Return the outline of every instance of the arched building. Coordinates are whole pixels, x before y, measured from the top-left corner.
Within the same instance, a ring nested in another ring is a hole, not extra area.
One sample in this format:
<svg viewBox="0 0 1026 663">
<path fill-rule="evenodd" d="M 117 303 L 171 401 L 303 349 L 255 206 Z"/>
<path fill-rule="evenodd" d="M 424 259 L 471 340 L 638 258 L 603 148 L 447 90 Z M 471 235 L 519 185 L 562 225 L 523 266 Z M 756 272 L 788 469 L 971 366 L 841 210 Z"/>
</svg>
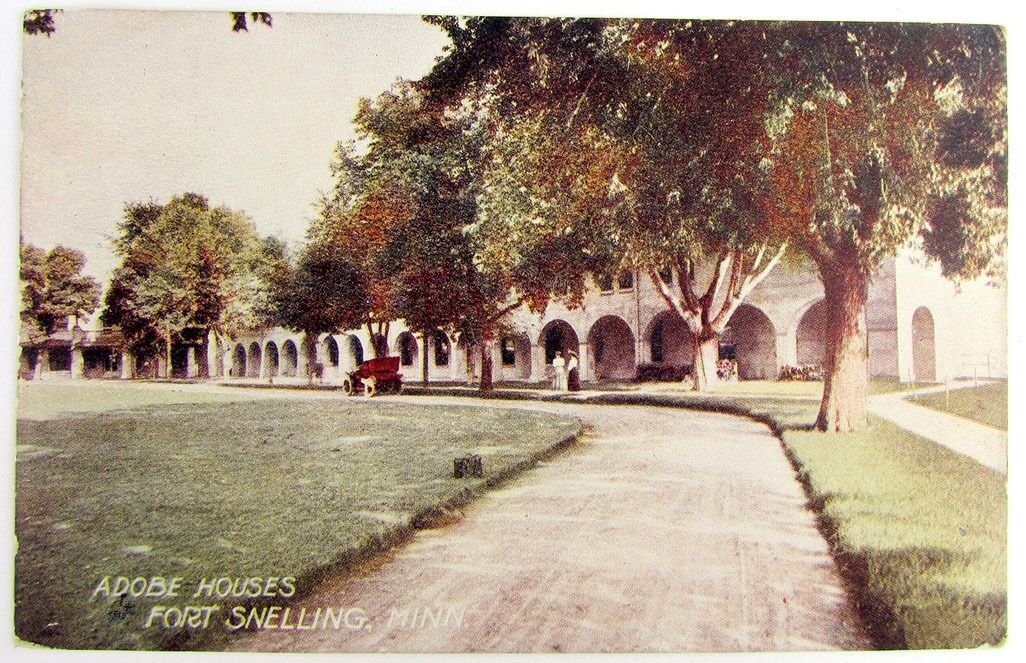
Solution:
<svg viewBox="0 0 1026 663">
<path fill-rule="evenodd" d="M 1006 291 L 979 281 L 955 286 L 940 275 L 939 270 L 906 251 L 883 262 L 871 281 L 866 315 L 870 374 L 928 383 L 970 375 L 1006 376 Z M 578 352 L 582 381 L 633 380 L 640 366 L 682 367 L 691 363 L 693 337 L 679 315 L 672 311 L 645 274 L 628 273 L 595 281 L 579 308 L 569 309 L 554 301 L 540 317 L 521 309 L 510 316 L 505 332 L 492 344 L 494 380 L 540 382 L 552 380 L 552 362 L 556 353 Z M 825 321 L 828 314 L 819 277 L 809 266 L 779 265 L 735 310 L 720 340 L 720 356 L 736 359 L 739 379 L 775 379 L 784 365 L 822 364 L 826 354 Z M 276 327 L 223 339 L 209 335 L 204 345 L 196 343 L 172 353 L 173 375 L 181 377 L 241 380 L 306 381 L 313 374 L 326 383 L 338 383 L 372 353 L 373 346 L 366 329 L 321 335 L 307 343 L 305 334 Z M 47 338 L 23 338 L 21 377 L 48 379 L 63 377 L 167 375 L 163 357 L 136 358 L 119 347 L 117 331 L 86 332 L 70 330 Z M 416 333 L 398 321 L 391 323 L 386 341 L 390 353 L 401 357 L 401 371 L 407 381 L 420 381 L 426 361 L 430 381 L 463 382 L 478 374 L 481 362 L 476 348 L 466 348 L 442 332 Z"/>
</svg>

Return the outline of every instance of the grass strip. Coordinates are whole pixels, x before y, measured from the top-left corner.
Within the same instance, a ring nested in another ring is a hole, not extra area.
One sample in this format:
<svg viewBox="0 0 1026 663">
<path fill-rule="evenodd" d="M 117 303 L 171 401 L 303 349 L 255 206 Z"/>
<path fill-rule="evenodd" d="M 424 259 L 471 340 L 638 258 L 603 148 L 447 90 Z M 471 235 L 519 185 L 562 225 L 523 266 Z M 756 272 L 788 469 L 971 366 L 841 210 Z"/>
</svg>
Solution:
<svg viewBox="0 0 1026 663">
<path fill-rule="evenodd" d="M 942 392 L 920 395 L 908 399 L 910 402 L 971 420 L 988 426 L 1008 431 L 1007 381 L 985 383 L 975 387 L 950 390 L 947 395 Z"/>
</svg>

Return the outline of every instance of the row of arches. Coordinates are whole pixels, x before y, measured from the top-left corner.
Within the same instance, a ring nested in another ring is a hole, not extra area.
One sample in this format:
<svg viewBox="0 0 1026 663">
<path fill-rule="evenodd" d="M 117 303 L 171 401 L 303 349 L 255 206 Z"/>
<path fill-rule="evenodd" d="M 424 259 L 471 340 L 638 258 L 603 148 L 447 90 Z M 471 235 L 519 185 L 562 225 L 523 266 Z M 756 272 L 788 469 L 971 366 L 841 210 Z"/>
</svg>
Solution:
<svg viewBox="0 0 1026 663">
<path fill-rule="evenodd" d="M 742 305 L 735 313 L 721 339 L 721 353 L 737 359 L 739 376 L 743 379 L 774 379 L 777 373 L 776 336 L 773 325 L 765 314 L 754 306 Z M 636 337 L 628 324 L 619 316 L 609 315 L 601 318 L 593 324 L 586 338 L 589 350 L 590 373 L 595 380 L 631 380 L 636 374 L 638 361 Z M 648 356 L 642 361 L 660 364 L 684 366 L 691 363 L 693 338 L 691 332 L 677 314 L 671 311 L 664 311 L 653 318 L 646 330 Z M 542 329 L 540 343 L 544 345 L 545 363 L 550 366 L 556 353 L 580 352 L 580 341 L 577 333 L 571 325 L 562 320 L 553 320 Z"/>
<path fill-rule="evenodd" d="M 777 354 L 777 330 L 765 313 L 753 305 L 743 304 L 735 311 L 720 339 L 720 357 L 736 360 L 739 379 L 776 379 L 780 364 Z M 630 379 L 636 374 L 636 340 L 630 327 L 621 317 L 609 315 L 596 321 L 587 335 L 593 379 Z M 663 311 L 651 319 L 646 331 L 648 357 L 643 360 L 651 363 L 683 366 L 691 363 L 693 336 L 681 318 L 673 311 Z M 795 330 L 795 354 L 793 360 L 800 365 L 824 365 L 826 358 L 826 302 L 821 300 L 809 307 L 800 317 Z M 913 314 L 911 328 L 912 350 L 912 375 L 916 381 L 936 381 L 935 333 L 933 316 L 927 307 L 919 307 Z M 544 344 L 546 365 L 551 364 L 556 352 L 579 351 L 580 342 L 574 327 L 562 320 L 552 320 L 542 330 L 539 343 Z"/>
<path fill-rule="evenodd" d="M 644 344 L 639 344 L 629 324 L 617 315 L 606 315 L 596 320 L 586 335 L 588 375 L 596 380 L 626 380 L 635 378 L 638 364 L 644 362 L 683 366 L 691 363 L 692 335 L 683 321 L 673 311 L 662 311 L 650 321 L 645 331 Z M 774 379 L 778 373 L 777 332 L 769 317 L 755 305 L 743 304 L 734 313 L 720 339 L 720 357 L 736 359 L 739 379 Z M 499 339 L 498 358 L 506 376 L 521 379 L 545 379 L 536 371 L 551 365 L 557 353 L 581 352 L 581 340 L 576 329 L 568 322 L 557 318 L 543 326 L 536 341 L 540 355 L 537 359 L 541 366 L 533 366 L 532 341 L 526 334 L 512 334 Z M 276 341 L 237 343 L 232 350 L 230 377 L 300 377 L 300 349 L 294 340 L 288 339 L 280 343 Z M 808 308 L 800 318 L 795 331 L 795 358 L 798 364 L 823 364 L 826 356 L 826 304 L 821 300 Z M 912 317 L 912 374 L 917 381 L 935 381 L 936 366 L 933 316 L 926 307 L 919 307 Z M 320 343 L 317 354 L 324 367 L 335 375 L 343 363 L 354 367 L 365 360 L 364 344 L 355 334 L 341 336 L 342 348 L 336 336 L 328 335 Z M 423 346 L 414 334 L 404 331 L 397 336 L 391 351 L 400 356 L 403 367 L 418 367 L 422 359 Z M 432 334 L 429 350 L 434 367 L 449 366 L 452 356 L 451 342 L 442 331 Z M 639 360 L 638 352 L 648 354 Z"/>
</svg>

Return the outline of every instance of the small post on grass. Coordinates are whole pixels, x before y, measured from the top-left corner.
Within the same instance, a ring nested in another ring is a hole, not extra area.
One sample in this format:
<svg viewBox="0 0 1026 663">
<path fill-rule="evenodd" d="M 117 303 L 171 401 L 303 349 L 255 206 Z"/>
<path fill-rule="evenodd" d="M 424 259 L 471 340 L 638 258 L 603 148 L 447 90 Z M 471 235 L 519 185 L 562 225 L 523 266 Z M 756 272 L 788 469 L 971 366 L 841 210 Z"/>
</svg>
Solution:
<svg viewBox="0 0 1026 663">
<path fill-rule="evenodd" d="M 475 477 L 479 478 L 483 476 L 483 464 L 481 456 L 477 454 L 472 454 L 454 459 L 454 478 L 460 478 Z"/>
</svg>

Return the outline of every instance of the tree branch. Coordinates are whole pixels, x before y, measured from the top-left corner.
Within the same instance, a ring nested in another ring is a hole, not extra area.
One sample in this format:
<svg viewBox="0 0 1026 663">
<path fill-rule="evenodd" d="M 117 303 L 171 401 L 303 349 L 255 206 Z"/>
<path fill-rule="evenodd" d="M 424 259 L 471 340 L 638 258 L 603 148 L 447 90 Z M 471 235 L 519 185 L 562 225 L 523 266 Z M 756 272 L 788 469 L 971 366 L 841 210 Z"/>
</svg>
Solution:
<svg viewBox="0 0 1026 663">
<path fill-rule="evenodd" d="M 651 280 L 663 298 L 669 305 L 685 322 L 694 335 L 700 331 L 701 325 L 701 321 L 699 316 L 695 310 L 689 309 L 679 297 L 675 296 L 670 288 L 662 279 L 656 270 L 649 270 L 648 274 Z"/>
<path fill-rule="evenodd" d="M 788 244 L 785 240 L 773 256 L 759 272 L 755 271 L 761 259 L 752 265 L 734 297 L 728 297 L 723 306 L 711 324 L 713 330 L 717 333 L 722 333 L 736 309 L 745 301 L 755 287 L 765 279 L 782 258 L 786 251 Z M 759 254 L 762 255 L 766 246 L 765 244 Z"/>
<path fill-rule="evenodd" d="M 677 260 L 678 279 L 682 297 L 683 304 L 693 313 L 697 316 L 701 311 L 701 305 L 698 300 L 693 291 L 694 276 L 693 264 L 687 260 Z"/>
<path fill-rule="evenodd" d="M 699 299 L 703 312 L 707 311 L 716 297 L 717 293 L 718 287 L 728 267 L 733 266 L 734 260 L 733 252 L 722 252 L 718 257 L 717 263 L 710 283 L 704 295 Z"/>
<path fill-rule="evenodd" d="M 493 324 L 501 320 L 509 314 L 521 307 L 524 302 L 524 298 L 521 297 L 513 303 L 498 310 L 492 317 L 488 318 L 488 323 Z"/>
</svg>

